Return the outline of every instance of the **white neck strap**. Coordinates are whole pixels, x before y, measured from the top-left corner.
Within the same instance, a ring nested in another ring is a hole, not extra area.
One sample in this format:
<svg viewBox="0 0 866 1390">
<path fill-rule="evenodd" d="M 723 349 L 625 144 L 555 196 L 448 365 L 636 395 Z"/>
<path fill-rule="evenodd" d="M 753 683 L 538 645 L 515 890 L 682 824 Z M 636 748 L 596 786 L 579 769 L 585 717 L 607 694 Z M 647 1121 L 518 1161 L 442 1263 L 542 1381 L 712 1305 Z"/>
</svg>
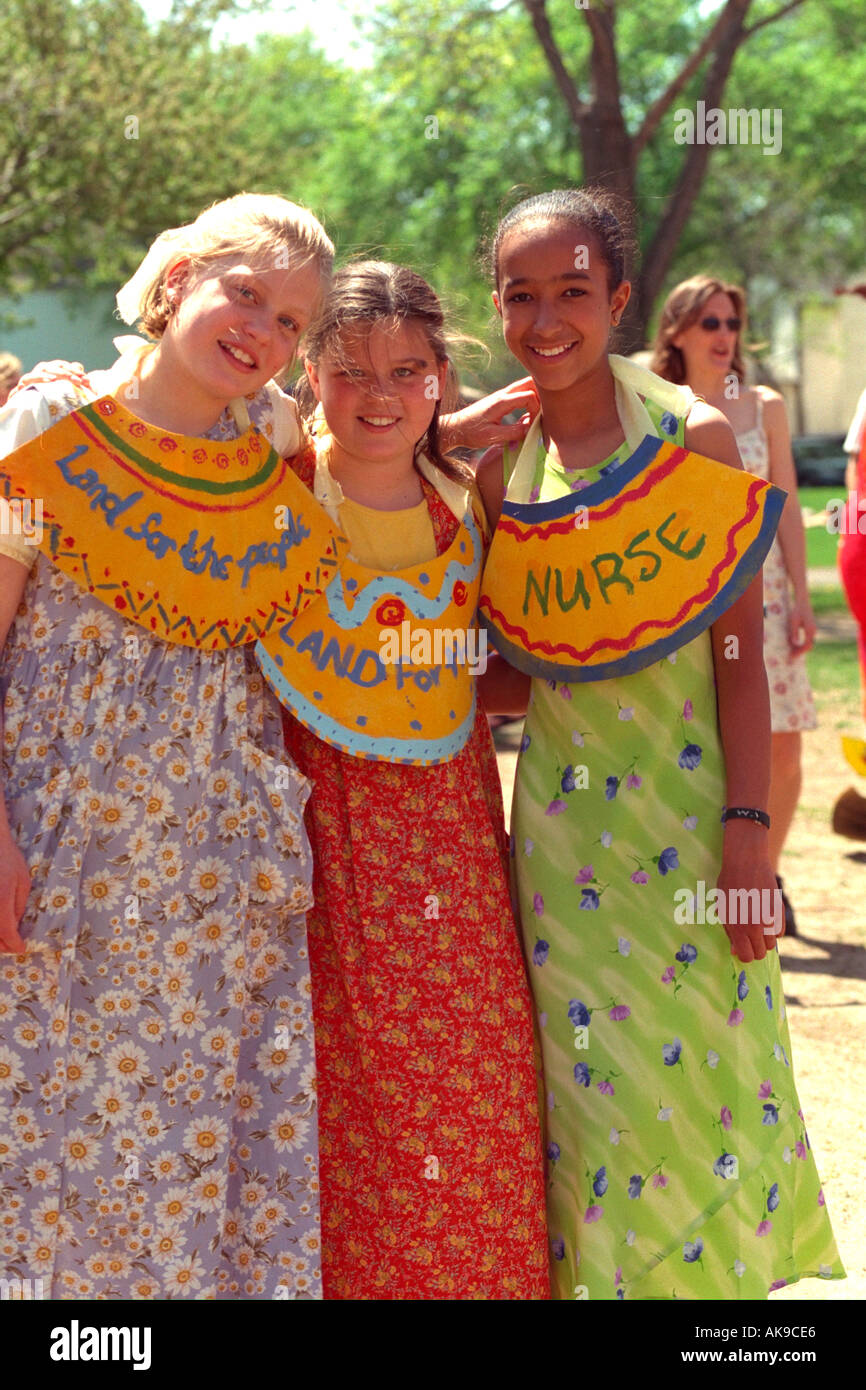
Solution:
<svg viewBox="0 0 866 1390">
<path fill-rule="evenodd" d="M 690 388 L 669 383 L 623 356 L 611 354 L 608 359 L 614 380 L 616 408 L 629 453 L 633 453 L 647 435 L 656 435 L 656 428 L 646 408 L 643 397 L 679 417 L 685 416 L 696 397 Z M 508 497 L 514 501 L 527 501 L 535 478 L 538 444 L 541 436 L 541 418 L 540 414 L 533 422 L 523 443 L 508 486 Z"/>
</svg>

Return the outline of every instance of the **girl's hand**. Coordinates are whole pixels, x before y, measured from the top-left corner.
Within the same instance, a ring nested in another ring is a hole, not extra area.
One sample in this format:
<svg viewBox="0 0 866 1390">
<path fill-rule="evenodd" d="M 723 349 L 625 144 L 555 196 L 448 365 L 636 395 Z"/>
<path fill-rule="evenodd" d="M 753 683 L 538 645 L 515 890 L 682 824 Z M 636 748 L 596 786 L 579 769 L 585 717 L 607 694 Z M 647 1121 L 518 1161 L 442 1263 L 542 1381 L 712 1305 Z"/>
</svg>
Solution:
<svg viewBox="0 0 866 1390">
<path fill-rule="evenodd" d="M 800 599 L 795 598 L 789 614 L 788 627 L 788 639 L 792 653 L 796 655 L 803 655 L 811 649 L 814 643 L 817 627 L 816 620 L 807 595 Z"/>
<path fill-rule="evenodd" d="M 495 445 L 504 445 L 522 441 L 540 406 L 534 390 L 531 376 L 518 381 L 499 391 L 488 395 L 462 410 L 440 418 L 440 429 L 443 452 L 459 447 L 476 450 L 483 450 Z M 524 412 L 516 423 L 502 424 L 503 417 L 518 409 Z"/>
<path fill-rule="evenodd" d="M 31 885 L 30 875 L 24 858 L 14 843 L 8 830 L 0 830 L 0 953 L 24 954 L 26 946 L 18 931 L 18 925 L 24 912 Z"/>
<path fill-rule="evenodd" d="M 725 930 L 731 943 L 731 953 L 743 963 L 764 959 L 768 950 L 775 949 L 778 937 L 784 933 L 784 911 L 778 886 L 764 846 L 754 843 L 758 835 L 767 836 L 764 829 L 749 822 L 728 822 L 721 869 L 717 885 L 724 895 L 726 910 Z M 730 843 L 730 835 L 743 838 L 741 843 Z"/>
<path fill-rule="evenodd" d="M 89 383 L 82 363 L 71 362 L 61 359 L 39 362 L 33 369 L 23 375 L 10 395 L 10 399 L 14 398 L 17 392 L 23 392 L 32 387 L 60 380 L 73 382 L 86 387 Z"/>
</svg>

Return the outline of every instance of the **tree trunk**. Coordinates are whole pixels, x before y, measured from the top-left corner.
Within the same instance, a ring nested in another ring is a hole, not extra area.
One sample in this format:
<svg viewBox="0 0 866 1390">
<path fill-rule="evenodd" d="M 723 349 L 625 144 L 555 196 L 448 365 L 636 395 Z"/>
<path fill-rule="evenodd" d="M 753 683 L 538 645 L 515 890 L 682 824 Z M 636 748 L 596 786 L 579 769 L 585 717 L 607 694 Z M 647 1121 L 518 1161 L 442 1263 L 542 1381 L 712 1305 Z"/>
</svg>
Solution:
<svg viewBox="0 0 866 1390">
<path fill-rule="evenodd" d="M 645 341 L 646 327 L 654 302 L 660 291 L 678 244 L 704 180 L 712 146 L 696 143 L 686 147 L 688 152 L 675 187 L 668 199 L 665 210 L 648 246 L 638 281 L 639 323 Z M 745 17 L 753 0 L 728 0 L 729 22 L 718 39 L 714 55 L 701 96 L 707 111 L 718 106 L 722 99 L 735 55 L 745 36 Z"/>
<path fill-rule="evenodd" d="M 546 0 L 522 0 L 580 141 L 584 182 L 604 187 L 634 206 L 638 163 L 640 154 L 708 55 L 713 55 L 700 98 L 708 110 L 721 104 L 736 52 L 750 34 L 797 8 L 805 0 L 790 0 L 746 29 L 745 22 L 753 0 L 729 0 L 666 90 L 651 106 L 639 131 L 629 137 L 622 113 L 615 34 L 616 0 L 593 0 L 593 7 L 579 10 L 591 34 L 588 80 L 591 95 L 585 99 L 565 64 L 549 22 Z M 663 214 L 650 239 L 640 273 L 633 280 L 632 298 L 621 323 L 620 351 L 635 352 L 645 345 L 649 318 L 706 174 L 711 146 L 696 143 L 686 147 L 688 151 L 675 185 L 668 195 Z"/>
<path fill-rule="evenodd" d="M 602 0 L 602 8 L 583 11 L 592 39 L 590 62 L 591 98 L 584 108 L 579 125 L 584 181 L 589 184 L 598 184 L 633 204 L 635 159 L 623 116 L 615 38 L 615 11 L 612 0 Z"/>
</svg>

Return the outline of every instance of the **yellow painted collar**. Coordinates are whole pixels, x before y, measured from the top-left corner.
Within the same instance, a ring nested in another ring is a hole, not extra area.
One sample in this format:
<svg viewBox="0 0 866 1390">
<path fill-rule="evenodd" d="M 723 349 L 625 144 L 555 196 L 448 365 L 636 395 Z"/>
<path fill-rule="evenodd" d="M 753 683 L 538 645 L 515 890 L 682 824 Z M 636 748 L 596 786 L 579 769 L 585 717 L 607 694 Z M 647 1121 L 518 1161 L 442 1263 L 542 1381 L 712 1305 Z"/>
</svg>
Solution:
<svg viewBox="0 0 866 1390">
<path fill-rule="evenodd" d="M 162 640 L 211 649 L 246 643 L 293 617 L 325 589 L 347 547 L 346 539 L 260 432 L 251 426 L 239 439 L 219 442 L 169 433 L 137 418 L 110 394 L 80 408 L 0 462 L 0 473 L 8 497 L 39 499 L 46 524 L 39 548 L 82 589 Z"/>
<path fill-rule="evenodd" d="M 436 764 L 457 756 L 467 741 L 475 720 L 475 693 L 471 670 L 479 668 L 479 636 L 474 619 L 480 583 L 483 543 L 471 506 L 467 506 L 455 537 L 445 554 L 397 572 L 378 572 L 347 556 L 324 595 L 284 628 L 266 635 L 256 649 L 261 668 L 283 705 L 316 736 L 354 757 L 418 765 Z"/>
<path fill-rule="evenodd" d="M 761 567 L 776 530 L 786 494 L 762 480 L 648 435 L 626 461 L 577 492 L 544 502 L 522 503 L 506 498 L 488 556 L 478 612 L 495 646 L 513 665 L 531 675 L 571 682 L 599 680 L 633 673 L 669 654 L 707 629 L 744 592 Z M 517 482 L 524 486 L 529 471 L 525 465 Z"/>
</svg>

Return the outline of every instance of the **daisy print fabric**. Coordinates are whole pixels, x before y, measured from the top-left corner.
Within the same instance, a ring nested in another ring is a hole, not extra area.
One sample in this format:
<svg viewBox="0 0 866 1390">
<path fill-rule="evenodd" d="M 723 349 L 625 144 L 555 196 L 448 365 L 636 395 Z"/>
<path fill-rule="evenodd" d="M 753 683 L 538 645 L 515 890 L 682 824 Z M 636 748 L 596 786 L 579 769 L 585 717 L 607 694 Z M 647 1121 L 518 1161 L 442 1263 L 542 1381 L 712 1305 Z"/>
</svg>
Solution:
<svg viewBox="0 0 866 1390">
<path fill-rule="evenodd" d="M 45 1296 L 63 1299 L 319 1298 L 320 1242 L 315 1072 L 305 914 L 310 901 L 311 862 L 302 819 L 310 784 L 286 761 L 278 707 L 247 648 L 206 653 L 153 640 L 82 591 L 39 555 L 0 660 L 0 695 L 4 702 L 3 784 L 11 831 L 31 874 L 31 889 L 20 930 L 28 951 L 0 960 L 0 1270 L 3 1278 L 42 1278 Z"/>
</svg>

